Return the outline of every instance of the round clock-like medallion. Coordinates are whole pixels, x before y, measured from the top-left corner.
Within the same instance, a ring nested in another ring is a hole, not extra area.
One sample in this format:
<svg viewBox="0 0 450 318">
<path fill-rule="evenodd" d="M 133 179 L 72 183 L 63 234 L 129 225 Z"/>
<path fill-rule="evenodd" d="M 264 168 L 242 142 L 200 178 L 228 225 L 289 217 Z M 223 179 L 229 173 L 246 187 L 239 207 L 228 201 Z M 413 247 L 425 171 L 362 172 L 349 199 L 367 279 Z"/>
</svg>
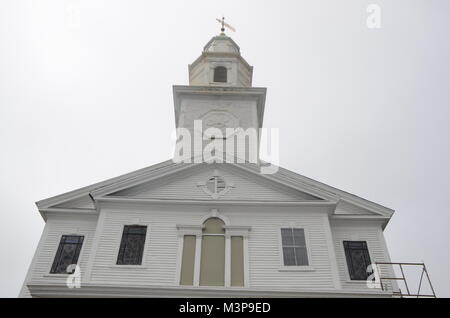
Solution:
<svg viewBox="0 0 450 318">
<path fill-rule="evenodd" d="M 222 132 L 222 136 L 225 138 L 229 137 L 233 133 L 227 132 L 227 128 L 231 128 L 233 130 L 239 127 L 239 120 L 233 115 L 227 111 L 210 111 L 202 117 L 203 130 L 206 136 L 208 133 L 208 128 L 214 128 L 218 129 Z"/>
</svg>

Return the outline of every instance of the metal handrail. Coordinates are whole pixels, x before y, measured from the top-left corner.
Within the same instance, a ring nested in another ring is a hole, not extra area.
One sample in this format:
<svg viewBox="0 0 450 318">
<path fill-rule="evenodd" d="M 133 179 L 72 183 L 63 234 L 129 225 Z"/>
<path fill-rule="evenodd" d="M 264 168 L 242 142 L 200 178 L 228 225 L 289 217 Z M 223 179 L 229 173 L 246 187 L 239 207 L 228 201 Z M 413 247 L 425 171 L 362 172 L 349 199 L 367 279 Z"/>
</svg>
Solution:
<svg viewBox="0 0 450 318">
<path fill-rule="evenodd" d="M 399 266 L 402 277 L 379 277 L 380 281 L 381 289 L 386 290 L 383 284 L 383 280 L 386 281 L 394 280 L 398 281 L 399 280 L 404 282 L 406 290 L 406 293 L 402 293 L 401 289 L 397 292 L 393 290 L 393 294 L 398 295 L 401 297 L 432 297 L 437 298 L 429 276 L 428 272 L 424 263 L 412 263 L 402 262 L 404 263 L 396 262 L 375 262 L 379 273 L 381 273 L 379 265 L 389 265 L 393 266 L 395 265 Z M 411 293 L 406 278 L 403 268 L 403 266 L 422 266 L 422 270 L 418 288 L 417 293 Z M 428 282 L 432 292 L 432 294 L 420 294 L 424 274 L 426 275 Z"/>
</svg>

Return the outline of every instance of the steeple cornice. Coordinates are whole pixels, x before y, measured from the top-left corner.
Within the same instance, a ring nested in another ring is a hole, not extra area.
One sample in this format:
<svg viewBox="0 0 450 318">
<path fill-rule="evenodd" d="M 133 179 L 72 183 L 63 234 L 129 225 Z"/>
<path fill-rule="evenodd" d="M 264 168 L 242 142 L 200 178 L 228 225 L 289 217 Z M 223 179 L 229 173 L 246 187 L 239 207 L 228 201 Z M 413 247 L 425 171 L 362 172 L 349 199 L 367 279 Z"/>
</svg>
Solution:
<svg viewBox="0 0 450 318">
<path fill-rule="evenodd" d="M 189 71 L 199 63 L 203 59 L 209 57 L 218 58 L 216 57 L 233 58 L 237 58 L 243 65 L 249 69 L 253 70 L 253 66 L 252 66 L 239 54 L 233 53 L 229 53 L 219 52 L 221 53 L 215 52 L 202 52 L 202 54 L 192 63 L 188 65 L 189 69 Z"/>
<path fill-rule="evenodd" d="M 241 100 L 252 100 L 256 102 L 257 123 L 258 128 L 262 128 L 264 113 L 266 94 L 267 89 L 262 87 L 222 87 L 200 86 L 192 86 L 174 85 L 173 88 L 174 106 L 176 127 L 179 128 L 179 118 L 181 111 L 181 101 L 186 98 L 195 96 L 199 97 L 203 96 L 211 98 L 213 97 L 232 98 L 238 98 Z"/>
</svg>

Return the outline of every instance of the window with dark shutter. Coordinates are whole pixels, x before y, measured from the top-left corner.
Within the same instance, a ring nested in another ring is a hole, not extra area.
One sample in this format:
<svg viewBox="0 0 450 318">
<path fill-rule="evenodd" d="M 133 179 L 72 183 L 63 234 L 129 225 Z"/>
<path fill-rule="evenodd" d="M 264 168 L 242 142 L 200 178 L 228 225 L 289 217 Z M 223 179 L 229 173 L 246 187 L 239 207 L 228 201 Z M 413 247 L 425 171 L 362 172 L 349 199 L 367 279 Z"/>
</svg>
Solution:
<svg viewBox="0 0 450 318">
<path fill-rule="evenodd" d="M 226 83 L 227 81 L 227 68 L 222 66 L 219 66 L 214 69 L 214 82 L 221 82 Z"/>
<path fill-rule="evenodd" d="M 285 267 L 286 266 L 305 266 L 309 265 L 308 257 L 307 252 L 306 242 L 304 229 L 298 228 L 281 228 L 282 241 L 283 257 Z"/>
<path fill-rule="evenodd" d="M 366 280 L 370 274 L 367 272 L 367 268 L 371 263 L 368 249 L 366 241 L 345 241 L 343 242 L 349 274 L 351 280 Z"/>
<path fill-rule="evenodd" d="M 84 236 L 70 235 L 63 235 L 61 238 L 51 269 L 50 273 L 55 274 L 62 273 L 66 273 L 67 267 L 73 264 L 77 264 L 81 248 L 84 240 Z"/>
<path fill-rule="evenodd" d="M 131 226 L 125 226 L 123 232 L 117 260 L 117 265 L 141 265 L 142 261 L 147 228 L 147 226 L 140 226 L 135 225 Z"/>
</svg>

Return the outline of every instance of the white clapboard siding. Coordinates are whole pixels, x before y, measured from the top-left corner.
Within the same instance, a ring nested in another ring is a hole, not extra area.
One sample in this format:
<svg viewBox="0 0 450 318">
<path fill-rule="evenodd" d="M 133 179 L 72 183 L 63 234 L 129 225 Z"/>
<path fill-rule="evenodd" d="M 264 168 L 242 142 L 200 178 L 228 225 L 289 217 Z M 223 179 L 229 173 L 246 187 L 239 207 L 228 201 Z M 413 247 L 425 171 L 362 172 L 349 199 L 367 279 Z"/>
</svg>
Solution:
<svg viewBox="0 0 450 318">
<path fill-rule="evenodd" d="M 86 236 L 79 262 L 82 273 L 82 282 L 101 285 L 178 286 L 177 276 L 179 244 L 176 225 L 200 225 L 203 219 L 212 213 L 209 206 L 185 206 L 179 205 L 161 206 L 134 204 L 124 207 L 111 203 L 111 205 L 103 205 L 97 222 L 97 217 L 62 217 L 53 215 L 48 218 L 36 260 L 33 265 L 29 281 L 44 283 L 64 280 L 65 276 L 48 274 L 62 234 L 80 234 Z M 328 235 L 329 231 L 328 213 L 326 208 L 306 206 L 286 207 L 266 206 L 219 206 L 219 215 L 225 218 L 229 225 L 251 226 L 248 239 L 248 288 L 256 290 L 316 291 L 332 290 L 335 288 L 336 278 L 340 281 L 343 289 L 355 291 L 366 289 L 365 284 L 349 282 L 342 240 L 363 240 L 367 241 L 372 261 L 388 261 L 380 224 L 376 222 L 372 224 L 368 221 L 331 221 L 332 238 Z M 305 229 L 310 267 L 308 271 L 284 271 L 282 257 L 280 227 L 296 227 Z M 116 266 L 117 255 L 124 225 L 140 224 L 148 226 L 142 266 Z M 334 253 L 336 253 L 338 268 L 334 267 Z"/>
<path fill-rule="evenodd" d="M 122 196 L 142 198 L 186 199 L 195 199 L 202 200 L 211 199 L 211 196 L 204 192 L 201 187 L 197 186 L 200 183 L 204 183 L 215 174 L 214 168 L 202 168 L 202 169 L 190 171 L 186 174 L 181 173 L 166 179 L 159 181 L 150 182 L 124 190 L 117 192 L 112 196 Z M 287 201 L 310 200 L 317 199 L 311 195 L 277 185 L 262 178 L 247 175 L 243 171 L 238 172 L 232 168 L 217 169 L 218 174 L 223 177 L 227 184 L 235 186 L 224 195 L 220 196 L 219 200 L 254 200 L 277 201 Z"/>
<path fill-rule="evenodd" d="M 325 232 L 324 212 L 294 211 L 290 209 L 282 208 L 271 210 L 264 208 L 248 211 L 227 208 L 223 215 L 230 220 L 230 224 L 251 226 L 248 245 L 250 282 L 250 287 L 260 289 L 300 290 L 311 289 L 333 289 L 333 283 L 330 258 Z M 92 270 L 91 282 L 102 284 L 109 283 L 147 285 L 160 285 L 173 286 L 177 285 L 176 278 L 178 245 L 176 224 L 200 224 L 202 218 L 210 212 L 204 208 L 199 208 L 199 211 L 162 210 L 144 211 L 104 211 L 104 223 Z M 305 228 L 307 232 L 311 258 L 310 262 L 315 271 L 293 272 L 283 272 L 279 271 L 282 265 L 281 258 L 280 228 L 284 226 L 295 226 Z M 137 223 L 147 225 L 148 229 L 143 262 L 142 266 L 119 266 L 115 265 L 122 232 L 124 225 Z"/>
<path fill-rule="evenodd" d="M 175 212 L 165 210 L 157 211 L 131 211 L 102 211 L 104 220 L 99 242 L 95 256 L 92 272 L 91 281 L 99 283 L 115 283 L 145 285 L 166 285 L 171 286 L 175 285 L 177 253 L 177 233 L 176 224 L 192 224 L 194 220 L 199 220 L 206 212 L 189 213 Z M 137 224 L 148 225 L 142 266 L 116 266 L 117 256 L 124 225 Z"/>
<path fill-rule="evenodd" d="M 60 241 L 62 235 L 68 235 L 75 234 L 84 236 L 83 246 L 80 252 L 78 263 L 81 270 L 81 276 L 85 272 L 91 249 L 92 239 L 94 235 L 97 221 L 95 216 L 91 217 L 77 217 L 72 215 L 71 217 L 57 216 L 49 217 L 44 228 L 42 239 L 38 247 L 38 254 L 30 268 L 31 274 L 28 278 L 28 281 L 40 282 L 65 281 L 68 275 L 50 274 L 50 270 L 54 260 Z M 27 288 L 24 288 L 21 295 L 26 297 L 28 294 Z"/>
<path fill-rule="evenodd" d="M 324 214 L 310 211 L 306 208 L 301 211 L 288 211 L 289 209 L 275 209 L 271 212 L 262 212 L 254 211 L 243 213 L 236 217 L 236 221 L 251 226 L 251 230 L 249 238 L 249 264 L 250 284 L 252 288 L 262 289 L 309 290 L 330 289 L 334 288 L 329 252 L 325 234 Z M 308 247 L 311 257 L 309 262 L 314 271 L 294 271 L 284 272 L 280 270 L 283 265 L 282 259 L 281 238 L 280 231 L 281 227 L 296 227 L 305 229 L 308 243 Z"/>
<path fill-rule="evenodd" d="M 377 262 L 390 262 L 389 256 L 384 243 L 383 233 L 380 224 L 376 223 L 375 224 L 365 221 L 348 221 L 344 224 L 343 221 L 336 221 L 331 223 L 332 234 L 334 241 L 339 272 L 343 289 L 351 289 L 355 290 L 364 289 L 368 289 L 366 282 L 355 281 L 351 281 L 349 277 L 345 253 L 343 245 L 343 241 L 347 240 L 352 241 L 366 241 L 372 263 Z M 386 277 L 388 276 L 393 277 L 392 266 L 380 266 L 381 275 Z M 388 283 L 388 288 L 393 288 L 392 284 Z"/>
</svg>

